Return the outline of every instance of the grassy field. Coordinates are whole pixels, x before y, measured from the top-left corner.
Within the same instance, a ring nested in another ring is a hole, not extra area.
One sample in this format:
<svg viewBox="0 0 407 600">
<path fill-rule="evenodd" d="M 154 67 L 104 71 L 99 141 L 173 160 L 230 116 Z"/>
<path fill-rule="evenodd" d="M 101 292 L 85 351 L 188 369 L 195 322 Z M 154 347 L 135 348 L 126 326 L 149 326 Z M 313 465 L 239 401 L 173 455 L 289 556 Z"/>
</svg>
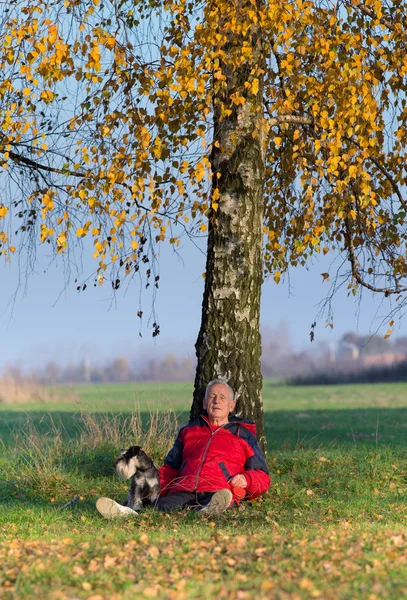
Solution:
<svg viewBox="0 0 407 600">
<path fill-rule="evenodd" d="M 407 595 L 407 465 L 406 460 L 407 388 L 405 384 L 304 387 L 276 386 L 266 380 L 264 387 L 265 416 L 272 486 L 268 495 L 211 520 L 192 513 L 160 515 L 148 510 L 130 522 L 106 522 L 95 511 L 94 502 L 102 494 L 120 500 L 126 496 L 126 484 L 114 476 L 114 460 L 120 448 L 137 440 L 160 462 L 180 425 L 187 421 L 192 388 L 191 384 L 129 384 L 105 386 L 82 386 L 58 391 L 52 401 L 0 406 L 0 598 L 92 599 L 177 598 L 330 598 L 399 598 Z M 76 494 L 80 501 L 67 505 Z"/>
</svg>

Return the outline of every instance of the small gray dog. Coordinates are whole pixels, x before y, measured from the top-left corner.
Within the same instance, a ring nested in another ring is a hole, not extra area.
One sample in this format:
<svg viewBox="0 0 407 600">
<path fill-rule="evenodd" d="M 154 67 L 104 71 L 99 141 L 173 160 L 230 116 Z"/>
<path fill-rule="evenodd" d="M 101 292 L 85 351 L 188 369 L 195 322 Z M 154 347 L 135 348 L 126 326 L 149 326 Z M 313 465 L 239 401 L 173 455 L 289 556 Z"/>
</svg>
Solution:
<svg viewBox="0 0 407 600">
<path fill-rule="evenodd" d="M 160 494 L 160 482 L 158 470 L 154 464 L 152 459 L 144 452 L 140 446 L 131 446 L 130 448 L 122 450 L 120 456 L 116 462 L 116 472 L 126 480 L 132 477 L 128 498 L 122 505 L 130 508 L 136 511 L 145 506 L 153 506 Z"/>
</svg>

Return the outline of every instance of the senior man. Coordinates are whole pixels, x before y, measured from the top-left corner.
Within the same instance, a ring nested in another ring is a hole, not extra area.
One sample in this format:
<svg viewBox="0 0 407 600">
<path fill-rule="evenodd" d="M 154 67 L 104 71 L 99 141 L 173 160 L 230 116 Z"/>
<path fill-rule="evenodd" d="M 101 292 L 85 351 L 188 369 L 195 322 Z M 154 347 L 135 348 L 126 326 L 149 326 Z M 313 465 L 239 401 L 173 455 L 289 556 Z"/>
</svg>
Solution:
<svg viewBox="0 0 407 600">
<path fill-rule="evenodd" d="M 196 421 L 192 422 L 181 429 L 173 446 L 159 470 L 161 487 L 160 497 L 155 506 L 156 510 L 165 512 L 182 508 L 189 507 L 199 510 L 201 514 L 219 514 L 234 504 L 238 504 L 242 495 L 251 500 L 266 491 L 271 483 L 266 462 L 255 435 L 255 423 L 229 414 L 235 409 L 234 392 L 225 380 L 214 379 L 207 386 L 203 406 L 205 412 Z M 105 506 L 110 515 L 102 513 L 106 516 L 130 516 L 130 509 L 114 503 L 114 506 Z"/>
</svg>

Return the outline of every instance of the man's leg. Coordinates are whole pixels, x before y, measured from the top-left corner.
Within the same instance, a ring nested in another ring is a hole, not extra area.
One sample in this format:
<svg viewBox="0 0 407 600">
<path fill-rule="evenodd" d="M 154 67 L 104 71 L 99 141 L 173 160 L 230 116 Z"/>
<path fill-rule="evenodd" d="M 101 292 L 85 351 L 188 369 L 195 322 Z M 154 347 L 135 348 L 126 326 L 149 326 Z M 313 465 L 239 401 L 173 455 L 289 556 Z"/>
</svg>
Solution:
<svg viewBox="0 0 407 600">
<path fill-rule="evenodd" d="M 167 512 L 187 507 L 197 506 L 197 498 L 195 492 L 173 492 L 164 497 L 160 497 L 157 501 L 153 506 L 153 509 L 163 512 Z"/>
<path fill-rule="evenodd" d="M 232 503 L 233 497 L 232 492 L 228 489 L 224 489 L 217 492 L 196 493 L 194 492 L 175 492 L 159 499 L 154 507 L 156 510 L 166 512 L 188 507 L 196 509 L 200 514 L 213 515 L 223 513 Z"/>
</svg>

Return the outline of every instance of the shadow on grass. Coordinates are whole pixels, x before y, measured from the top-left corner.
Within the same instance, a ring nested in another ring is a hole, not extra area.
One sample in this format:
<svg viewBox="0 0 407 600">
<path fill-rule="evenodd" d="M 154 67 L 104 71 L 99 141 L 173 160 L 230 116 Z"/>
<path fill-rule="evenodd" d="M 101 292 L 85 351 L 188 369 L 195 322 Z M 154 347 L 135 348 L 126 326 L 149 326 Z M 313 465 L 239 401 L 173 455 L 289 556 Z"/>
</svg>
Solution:
<svg viewBox="0 0 407 600">
<path fill-rule="evenodd" d="M 283 410 L 264 413 L 269 451 L 269 467 L 273 484 L 269 493 L 253 503 L 247 513 L 235 513 L 239 519 L 264 524 L 265 514 L 271 511 L 268 518 L 290 523 L 293 519 L 318 523 L 323 518 L 336 519 L 359 518 L 359 514 L 373 522 L 379 517 L 397 519 L 404 523 L 407 517 L 404 511 L 407 476 L 405 469 L 406 448 L 407 408 L 368 408 L 370 409 Z M 4 467 L 2 478 L 8 486 L 0 486 L 0 502 L 5 510 L 3 519 L 17 518 L 19 510 L 51 510 L 53 518 L 65 520 L 69 514 L 77 521 L 96 515 L 94 503 L 99 496 L 107 496 L 121 501 L 126 497 L 128 484 L 115 476 L 114 463 L 121 445 L 138 443 L 137 439 L 122 440 L 124 436 L 107 439 L 99 438 L 93 445 L 79 444 L 87 420 L 80 413 L 56 411 L 49 414 L 38 411 L 29 414 L 10 412 L 12 420 L 7 421 L 7 413 L 1 413 L 0 430 L 7 445 L 0 449 L 0 473 Z M 29 446 L 25 453 L 17 447 L 14 429 L 21 435 L 26 426 L 28 437 L 32 426 L 45 441 L 44 450 Z M 160 445 L 154 458 L 158 465 L 171 445 L 170 437 L 158 433 Z M 111 414 L 116 421 L 115 433 L 132 413 Z M 77 494 L 84 499 L 66 509 L 61 507 Z M 141 412 L 140 419 L 147 428 L 150 417 L 149 412 Z M 105 420 L 107 413 L 92 413 L 95 419 Z M 62 441 L 54 450 L 53 440 L 59 436 Z"/>
<path fill-rule="evenodd" d="M 322 449 L 347 446 L 376 448 L 383 445 L 388 446 L 405 447 L 406 443 L 407 421 L 407 408 L 373 408 L 369 409 L 285 411 L 265 412 L 265 423 L 269 451 L 275 451 L 297 447 Z"/>
</svg>

